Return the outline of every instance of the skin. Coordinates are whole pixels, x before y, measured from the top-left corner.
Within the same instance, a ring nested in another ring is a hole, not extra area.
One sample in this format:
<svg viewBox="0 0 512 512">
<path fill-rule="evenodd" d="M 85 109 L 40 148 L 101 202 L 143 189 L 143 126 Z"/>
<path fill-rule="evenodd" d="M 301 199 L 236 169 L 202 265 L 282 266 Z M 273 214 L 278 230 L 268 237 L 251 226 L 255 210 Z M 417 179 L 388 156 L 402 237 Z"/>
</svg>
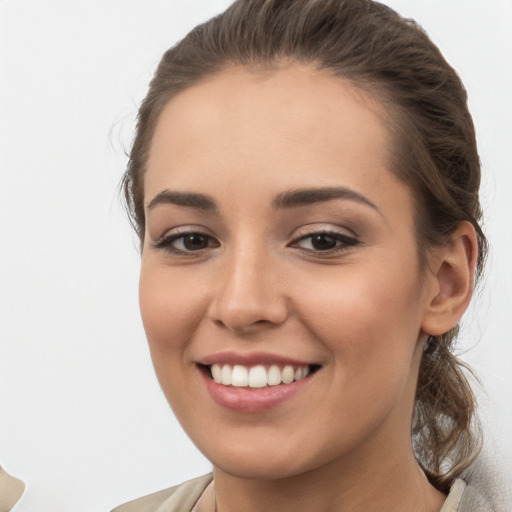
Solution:
<svg viewBox="0 0 512 512">
<path fill-rule="evenodd" d="M 420 269 L 413 221 L 414 207 L 411 191 L 389 171 L 390 139 L 376 103 L 346 82 L 323 75 L 307 66 L 294 65 L 267 74 L 246 69 L 230 69 L 173 97 L 161 114 L 153 139 L 145 179 L 146 225 L 140 281 L 141 311 L 155 369 L 165 395 L 186 432 L 213 465 L 218 511 L 278 511 L 438 511 L 446 497 L 430 485 L 413 457 L 410 430 L 418 370 L 426 333 L 445 332 L 458 321 L 471 295 L 476 243 L 471 226 L 461 225 L 451 244 L 429 253 L 429 273 Z M 277 407 L 255 413 L 244 413 L 224 408 L 211 399 L 197 361 L 224 350 L 247 354 L 261 351 L 322 365 L 300 392 Z M 359 194 L 364 200 L 344 197 L 276 209 L 275 198 L 289 190 L 343 187 Z M 167 191 L 208 195 L 216 204 L 216 211 L 154 199 Z M 206 247 L 191 251 L 181 238 L 169 242 L 171 234 L 201 232 Z M 335 249 L 319 251 L 310 234 L 333 232 Z M 214 493 L 210 488 L 201 501 L 199 510 L 214 510 Z"/>
</svg>

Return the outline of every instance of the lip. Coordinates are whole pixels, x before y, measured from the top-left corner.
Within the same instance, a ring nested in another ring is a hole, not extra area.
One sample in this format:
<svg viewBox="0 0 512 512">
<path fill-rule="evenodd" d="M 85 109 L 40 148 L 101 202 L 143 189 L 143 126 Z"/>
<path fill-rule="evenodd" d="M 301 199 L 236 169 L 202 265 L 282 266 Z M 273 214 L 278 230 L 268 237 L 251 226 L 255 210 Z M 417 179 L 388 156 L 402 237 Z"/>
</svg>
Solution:
<svg viewBox="0 0 512 512">
<path fill-rule="evenodd" d="M 303 366 L 315 366 L 319 368 L 321 365 L 307 361 L 290 358 L 282 355 L 265 352 L 244 353 L 228 351 L 218 352 L 197 360 L 198 371 L 210 395 L 216 403 L 224 408 L 241 413 L 255 413 L 276 408 L 291 399 L 309 385 L 315 372 L 300 380 L 287 384 L 262 388 L 251 388 L 226 386 L 215 382 L 204 368 L 214 364 L 225 365 L 241 365 L 249 367 L 259 365 L 269 366 L 274 365 L 282 367 L 289 365 L 296 367 Z"/>
<path fill-rule="evenodd" d="M 262 388 L 244 388 L 228 386 L 216 383 L 203 371 L 199 371 L 205 385 L 210 395 L 217 404 L 230 410 L 242 413 L 254 413 L 272 409 L 280 406 L 300 392 L 311 380 L 310 376 L 292 383 Z"/>
<path fill-rule="evenodd" d="M 242 353 L 230 351 L 225 351 L 212 354 L 198 360 L 197 363 L 204 366 L 210 366 L 214 364 L 223 364 L 248 366 L 265 365 L 270 365 L 287 366 L 285 365 L 297 366 L 320 365 L 314 362 L 294 359 L 282 355 L 265 352 L 260 352 Z"/>
</svg>

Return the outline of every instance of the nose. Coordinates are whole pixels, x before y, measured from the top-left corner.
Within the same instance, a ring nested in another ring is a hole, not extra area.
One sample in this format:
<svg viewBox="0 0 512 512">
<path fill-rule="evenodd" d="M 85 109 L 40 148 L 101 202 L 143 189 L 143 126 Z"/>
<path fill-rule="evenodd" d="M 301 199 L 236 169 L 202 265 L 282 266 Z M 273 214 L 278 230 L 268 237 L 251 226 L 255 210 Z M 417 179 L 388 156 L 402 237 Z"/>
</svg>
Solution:
<svg viewBox="0 0 512 512">
<path fill-rule="evenodd" d="M 217 284 L 215 293 L 210 306 L 210 317 L 214 323 L 233 332 L 240 333 L 249 333 L 258 331 L 265 328 L 277 326 L 285 322 L 288 316 L 288 302 L 284 291 L 285 287 L 284 278 L 269 254 L 261 253 L 257 254 L 250 250 L 240 250 L 225 258 L 221 264 L 216 278 Z"/>
</svg>

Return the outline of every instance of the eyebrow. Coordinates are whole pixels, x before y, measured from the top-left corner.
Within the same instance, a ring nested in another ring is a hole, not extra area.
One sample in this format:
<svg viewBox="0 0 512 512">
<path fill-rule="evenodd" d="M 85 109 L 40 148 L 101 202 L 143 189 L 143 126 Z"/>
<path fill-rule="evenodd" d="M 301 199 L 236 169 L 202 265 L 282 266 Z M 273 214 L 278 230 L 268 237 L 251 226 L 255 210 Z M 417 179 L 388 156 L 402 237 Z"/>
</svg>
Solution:
<svg viewBox="0 0 512 512">
<path fill-rule="evenodd" d="M 274 208 L 278 209 L 285 208 L 293 208 L 336 199 L 351 200 L 365 205 L 379 211 L 378 207 L 366 197 L 359 193 L 351 189 L 344 187 L 325 187 L 321 188 L 309 188 L 288 190 L 277 195 L 272 202 Z"/>
<path fill-rule="evenodd" d="M 283 209 L 294 208 L 337 199 L 350 200 L 370 207 L 380 212 L 376 205 L 363 195 L 351 189 L 344 187 L 324 187 L 320 188 L 309 188 L 293 189 L 280 193 L 273 199 L 272 204 L 273 208 L 278 209 Z M 175 205 L 195 208 L 206 211 L 218 212 L 218 205 L 212 197 L 201 193 L 183 192 L 164 190 L 156 195 L 147 206 L 148 210 L 154 209 L 157 206 L 163 204 L 171 204 Z"/>
<path fill-rule="evenodd" d="M 163 204 L 172 204 L 180 206 L 190 207 L 208 211 L 217 211 L 218 209 L 217 205 L 213 198 L 204 194 L 185 192 L 180 192 L 165 190 L 156 195 L 147 205 L 148 210 L 154 209 L 157 206 Z"/>
</svg>

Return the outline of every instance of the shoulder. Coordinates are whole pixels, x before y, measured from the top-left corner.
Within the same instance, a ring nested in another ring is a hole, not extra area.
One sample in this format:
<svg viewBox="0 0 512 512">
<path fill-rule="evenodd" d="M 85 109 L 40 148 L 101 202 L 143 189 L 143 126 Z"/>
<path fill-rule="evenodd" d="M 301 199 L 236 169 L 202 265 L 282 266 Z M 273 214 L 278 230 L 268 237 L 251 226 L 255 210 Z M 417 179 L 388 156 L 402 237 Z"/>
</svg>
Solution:
<svg viewBox="0 0 512 512">
<path fill-rule="evenodd" d="M 127 503 L 115 508 L 112 512 L 158 512 L 162 506 L 162 512 L 171 512 L 176 511 L 183 512 L 190 511 L 212 479 L 212 475 L 208 474 L 185 482 L 179 485 L 148 495 Z"/>
<path fill-rule="evenodd" d="M 510 500 L 508 478 L 506 477 L 507 473 L 497 459 L 480 455 L 475 461 L 465 472 L 462 476 L 467 484 L 462 495 L 459 512 L 505 512 L 510 510 Z"/>
<path fill-rule="evenodd" d="M 497 512 L 491 503 L 479 490 L 474 487 L 470 485 L 466 485 L 460 504 L 459 508 L 460 512 Z"/>
<path fill-rule="evenodd" d="M 474 487 L 470 485 L 465 481 L 461 479 L 458 479 L 453 482 L 446 500 L 440 512 L 495 512 L 486 498 Z"/>
</svg>

